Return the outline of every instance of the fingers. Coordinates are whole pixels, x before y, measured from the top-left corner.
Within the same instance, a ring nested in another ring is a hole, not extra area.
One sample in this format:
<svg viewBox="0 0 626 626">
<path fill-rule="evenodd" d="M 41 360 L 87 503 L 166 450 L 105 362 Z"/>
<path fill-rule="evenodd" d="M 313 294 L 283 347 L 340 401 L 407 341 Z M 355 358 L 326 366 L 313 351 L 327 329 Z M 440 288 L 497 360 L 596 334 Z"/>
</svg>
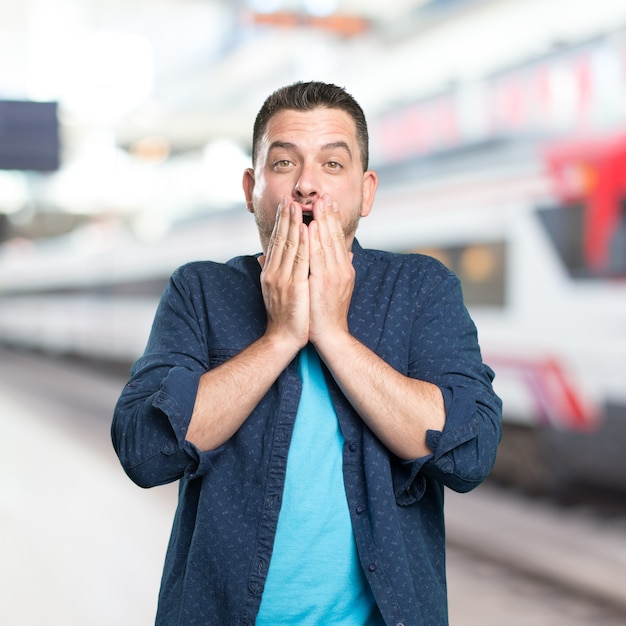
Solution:
<svg viewBox="0 0 626 626">
<path fill-rule="evenodd" d="M 346 239 L 337 203 L 333 202 L 328 194 L 324 194 L 312 206 L 314 220 L 307 226 L 303 224 L 301 205 L 290 201 L 284 196 L 277 209 L 276 218 L 265 256 L 259 259 L 264 270 L 277 272 L 281 270 L 291 272 L 292 270 L 300 276 L 308 275 L 310 265 L 331 270 L 339 265 L 351 264 L 350 253 L 346 245 Z"/>
<path fill-rule="evenodd" d="M 273 270 L 281 267 L 292 266 L 296 261 L 296 257 L 302 253 L 301 231 L 302 221 L 301 209 L 298 205 L 288 202 L 284 196 L 278 207 L 273 230 L 268 245 L 265 261 L 263 266 Z"/>
<path fill-rule="evenodd" d="M 314 221 L 309 225 L 311 263 L 320 263 L 330 268 L 339 263 L 344 263 L 350 259 L 346 245 L 345 235 L 341 221 L 338 206 L 326 193 L 313 207 Z"/>
<path fill-rule="evenodd" d="M 302 221 L 302 212 L 299 205 L 287 201 L 283 198 L 277 210 L 275 223 L 267 245 L 265 259 L 262 263 L 261 284 L 267 315 L 266 334 L 294 344 L 298 349 L 308 342 L 309 328 L 309 253 L 308 232 Z"/>
<path fill-rule="evenodd" d="M 299 226 L 299 232 L 300 234 L 294 262 L 294 278 L 307 279 L 309 274 L 310 242 L 309 233 L 306 225 L 300 221 Z"/>
<path fill-rule="evenodd" d="M 294 281 L 306 282 L 309 274 L 309 234 L 307 228 L 302 221 L 302 210 L 298 204 L 289 202 L 284 196 L 277 210 L 277 215 L 273 230 L 268 245 L 266 255 L 259 258 L 266 281 L 276 285 L 287 285 Z"/>
</svg>

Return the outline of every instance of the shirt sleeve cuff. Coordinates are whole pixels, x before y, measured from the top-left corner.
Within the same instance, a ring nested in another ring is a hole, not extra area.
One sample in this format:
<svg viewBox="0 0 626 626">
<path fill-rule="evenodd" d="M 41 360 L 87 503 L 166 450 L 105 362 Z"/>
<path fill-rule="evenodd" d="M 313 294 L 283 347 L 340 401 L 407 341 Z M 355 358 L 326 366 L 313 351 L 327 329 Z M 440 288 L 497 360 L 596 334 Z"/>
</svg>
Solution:
<svg viewBox="0 0 626 626">
<path fill-rule="evenodd" d="M 193 411 L 200 378 L 203 372 L 194 371 L 178 366 L 171 369 L 164 380 L 159 391 L 154 399 L 153 405 L 166 415 L 173 430 L 180 449 L 186 453 L 192 460 L 185 470 L 186 476 L 193 478 L 208 473 L 212 467 L 212 460 L 218 450 L 203 452 L 185 438 Z"/>
</svg>

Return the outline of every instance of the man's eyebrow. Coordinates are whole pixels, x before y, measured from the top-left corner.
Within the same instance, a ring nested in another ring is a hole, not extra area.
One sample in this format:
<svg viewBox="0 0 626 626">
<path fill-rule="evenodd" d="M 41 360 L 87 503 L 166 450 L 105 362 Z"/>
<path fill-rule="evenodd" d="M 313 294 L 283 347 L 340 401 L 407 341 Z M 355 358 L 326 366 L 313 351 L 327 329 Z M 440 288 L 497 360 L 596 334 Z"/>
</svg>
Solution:
<svg viewBox="0 0 626 626">
<path fill-rule="evenodd" d="M 334 142 L 328 143 L 322 146 L 322 150 L 326 151 L 330 151 L 338 149 L 342 149 L 346 151 L 351 159 L 352 155 L 349 145 L 344 141 L 338 141 Z"/>
<path fill-rule="evenodd" d="M 269 152 L 276 149 L 281 149 L 292 150 L 296 149 L 296 145 L 290 142 L 279 141 L 275 141 L 270 144 L 268 151 Z"/>
<path fill-rule="evenodd" d="M 352 154 L 348 143 L 344 141 L 337 141 L 328 143 L 321 146 L 321 151 L 330 151 L 338 149 L 344 149 L 352 159 Z M 274 141 L 269 145 L 268 153 L 276 149 L 282 149 L 290 151 L 297 150 L 297 145 L 291 142 L 283 141 Z"/>
</svg>

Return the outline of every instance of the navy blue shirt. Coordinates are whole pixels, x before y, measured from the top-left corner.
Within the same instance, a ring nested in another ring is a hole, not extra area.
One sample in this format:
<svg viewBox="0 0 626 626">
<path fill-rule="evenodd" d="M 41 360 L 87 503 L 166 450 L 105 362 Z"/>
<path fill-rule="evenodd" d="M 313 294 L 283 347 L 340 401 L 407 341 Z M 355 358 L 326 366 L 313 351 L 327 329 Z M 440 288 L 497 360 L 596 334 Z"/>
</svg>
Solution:
<svg viewBox="0 0 626 626">
<path fill-rule="evenodd" d="M 204 453 L 185 440 L 201 375 L 244 349 L 265 332 L 266 314 L 260 287 L 260 266 L 255 256 L 243 256 L 225 263 L 197 262 L 183 266 L 173 274 L 159 304 L 145 354 L 131 368 L 131 376 L 116 406 L 112 427 L 113 442 L 124 469 L 133 481 L 144 488 L 179 480 L 179 500 L 165 562 L 156 625 L 253 625 L 258 611 L 271 556 L 281 502 L 289 446 L 302 385 L 293 360 L 236 433 L 221 447 Z M 475 328 L 464 305 L 458 278 L 432 257 L 365 250 L 355 241 L 353 247 L 356 281 L 349 314 L 350 333 L 402 374 L 438 385 L 443 394 L 446 411 L 445 429 L 426 433 L 431 455 L 405 462 L 388 451 L 361 420 L 326 370 L 326 377 L 344 439 L 342 472 L 359 559 L 385 622 L 392 626 L 443 626 L 448 623 L 445 565 L 444 486 L 465 492 L 480 484 L 492 469 L 501 433 L 501 402 L 492 389 L 493 372 L 482 361 Z"/>
</svg>

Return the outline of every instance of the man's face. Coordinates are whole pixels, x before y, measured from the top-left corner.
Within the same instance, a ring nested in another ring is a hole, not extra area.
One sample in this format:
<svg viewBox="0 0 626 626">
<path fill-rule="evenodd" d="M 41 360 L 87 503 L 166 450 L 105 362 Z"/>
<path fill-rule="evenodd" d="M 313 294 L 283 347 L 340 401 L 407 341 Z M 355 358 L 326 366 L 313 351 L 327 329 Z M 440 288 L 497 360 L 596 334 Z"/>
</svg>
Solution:
<svg viewBox="0 0 626 626">
<path fill-rule="evenodd" d="M 305 222 L 309 220 L 312 203 L 323 194 L 328 194 L 338 205 L 348 247 L 352 244 L 359 218 L 365 216 L 370 212 L 377 184 L 376 174 L 371 171 L 363 172 L 356 136 L 355 122 L 343 110 L 320 107 L 310 111 L 283 110 L 269 120 L 266 130 L 260 141 L 255 169 L 245 170 L 243 184 L 249 210 L 254 213 L 264 253 L 265 252 L 275 223 L 277 209 L 282 198 L 301 205 Z"/>
</svg>

